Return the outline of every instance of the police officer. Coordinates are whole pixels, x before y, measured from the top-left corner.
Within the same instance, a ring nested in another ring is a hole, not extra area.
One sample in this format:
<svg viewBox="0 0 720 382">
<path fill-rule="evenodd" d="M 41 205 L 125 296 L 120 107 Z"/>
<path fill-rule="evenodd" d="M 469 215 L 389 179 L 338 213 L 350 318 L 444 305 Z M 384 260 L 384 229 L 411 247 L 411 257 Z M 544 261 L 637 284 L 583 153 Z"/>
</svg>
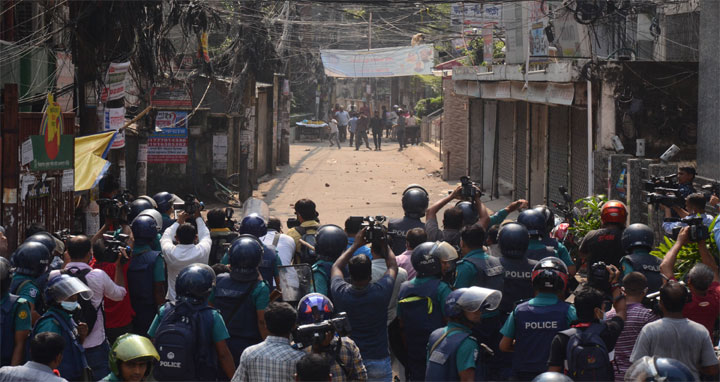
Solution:
<svg viewBox="0 0 720 382">
<path fill-rule="evenodd" d="M 471 334 L 471 327 L 480 323 L 487 312 L 497 309 L 502 297 L 499 291 L 474 286 L 469 288 L 460 288 L 450 293 L 445 300 L 446 312 L 449 322 L 447 326 L 437 329 L 430 335 L 427 345 L 427 366 L 425 376 L 425 381 L 482 381 L 486 380 L 482 362 L 484 352 L 478 342 Z"/>
<path fill-rule="evenodd" d="M 575 274 L 576 268 L 574 263 L 570 257 L 568 251 L 564 246 L 555 248 L 555 247 L 547 245 L 544 241 L 546 226 L 546 217 L 544 213 L 536 209 L 530 209 L 522 212 L 518 217 L 517 222 L 523 225 L 527 228 L 530 238 L 527 254 L 527 258 L 534 260 L 539 260 L 549 256 L 554 256 L 560 258 L 565 264 L 571 277 Z"/>
<path fill-rule="evenodd" d="M 620 261 L 624 252 L 622 248 L 621 239 L 626 224 L 627 216 L 627 210 L 625 204 L 616 200 L 612 200 L 602 204 L 600 219 L 602 224 L 601 228 L 589 232 L 584 236 L 579 248 L 579 257 L 586 260 L 588 266 L 601 261 L 609 265 L 620 266 Z"/>
<path fill-rule="evenodd" d="M 23 363 L 25 356 L 25 341 L 32 327 L 30 305 L 25 299 L 13 294 L 9 293 L 11 281 L 11 265 L 9 261 L 3 257 L 0 258 L 0 366 L 16 366 Z"/>
<path fill-rule="evenodd" d="M 176 221 L 176 220 L 170 217 L 171 214 L 174 214 L 174 210 L 173 201 L 175 198 L 172 194 L 163 191 L 158 193 L 153 196 L 157 206 L 157 210 L 161 213 L 163 221 L 161 232 L 162 233 Z"/>
<path fill-rule="evenodd" d="M 359 349 L 353 340 L 347 336 L 341 336 L 334 330 L 328 330 L 323 338 L 304 350 L 309 352 L 326 355 L 332 362 L 330 369 L 333 381 L 367 381 L 367 371 L 364 365 Z M 316 324 L 333 318 L 335 311 L 334 306 L 328 297 L 318 293 L 309 293 L 299 301 L 297 309 L 297 325 Z"/>
<path fill-rule="evenodd" d="M 568 274 L 565 264 L 556 257 L 548 257 L 539 261 L 534 267 L 532 279 L 533 287 L 536 294 L 534 298 L 518 305 L 508 317 L 501 331 L 503 336 L 499 347 L 502 352 L 513 352 L 512 371 L 511 380 L 530 380 L 547 369 L 551 341 L 558 332 L 569 328 L 570 322 L 577 320 L 577 315 L 573 306 L 559 299 L 557 295 L 564 295 L 567 284 Z"/>
<path fill-rule="evenodd" d="M 651 228 L 646 225 L 639 223 L 628 226 L 623 232 L 621 242 L 624 251 L 627 255 L 622 258 L 620 262 L 622 271 L 624 276 L 634 271 L 640 272 L 647 278 L 648 284 L 648 293 L 652 293 L 658 291 L 663 283 L 663 279 L 660 268 L 661 260 L 649 253 L 652 249 L 654 245 L 654 234 Z"/>
<path fill-rule="evenodd" d="M 446 312 L 444 301 L 451 292 L 450 286 L 441 279 L 442 273 L 442 261 L 438 252 L 440 242 L 427 242 L 419 245 L 412 252 L 411 261 L 416 273 L 415 278 L 402 284 L 398 296 L 398 313 L 401 331 L 404 337 L 407 350 L 407 363 L 405 369 L 407 379 L 413 381 L 421 381 L 425 379 L 426 362 L 426 349 L 429 336 L 435 330 L 442 327 L 444 323 L 443 318 Z"/>
<path fill-rule="evenodd" d="M 528 231 L 522 224 L 512 222 L 505 225 L 501 228 L 498 234 L 498 242 L 501 253 L 500 261 L 504 271 L 504 278 L 503 297 L 500 307 L 500 311 L 507 314 L 512 312 L 516 303 L 519 301 L 533 298 L 532 271 L 537 263 L 537 261 L 526 258 L 526 252 L 530 241 Z"/>
<path fill-rule="evenodd" d="M 325 296 L 330 296 L 330 271 L 333 264 L 337 259 L 347 248 L 348 239 L 346 234 L 341 227 L 334 225 L 324 225 L 317 231 L 315 248 L 319 260 L 312 265 L 312 269 L 313 281 L 316 293 L 319 293 Z"/>
<path fill-rule="evenodd" d="M 26 300 L 30 305 L 32 321 L 34 324 L 45 310 L 44 300 L 41 291 L 47 282 L 48 272 L 48 266 L 50 262 L 50 253 L 45 245 L 35 242 L 23 243 L 12 255 L 11 261 L 15 268 L 14 274 L 10 286 L 10 293 L 14 294 Z"/>
<path fill-rule="evenodd" d="M 29 236 L 25 241 L 25 243 L 32 242 L 43 244 L 48 249 L 50 256 L 49 270 L 54 270 L 61 269 L 64 264 L 64 260 L 63 256 L 65 249 L 64 244 L 49 233 L 45 231 L 41 231 Z"/>
<path fill-rule="evenodd" d="M 153 205 L 147 200 L 143 198 L 138 198 L 131 202 L 129 206 L 130 209 L 127 216 L 127 222 L 131 222 L 142 212 L 149 209 L 153 209 Z"/>
<path fill-rule="evenodd" d="M 554 215 L 548 207 L 544 205 L 539 205 L 533 208 L 542 213 L 545 218 L 545 228 L 542 233 L 541 238 L 542 243 L 546 245 L 554 248 L 558 254 L 559 258 L 570 258 L 569 252 L 567 248 L 564 244 L 559 242 L 556 238 L 551 237 L 550 234 L 554 227 Z"/>
<path fill-rule="evenodd" d="M 154 209 L 146 209 L 141 212 L 137 216 L 148 216 L 152 217 L 155 221 L 158 232 L 154 241 L 150 245 L 152 249 L 157 251 L 161 251 L 161 245 L 160 243 L 162 226 L 163 222 L 162 216 L 157 210 L 153 208 Z M 134 218 L 137 219 L 137 217 Z"/>
<path fill-rule="evenodd" d="M 160 357 L 157 351 L 150 340 L 146 337 L 128 333 L 121 336 L 114 343 L 109 353 L 109 367 L 111 372 L 101 380 L 104 381 L 145 381 L 152 371 L 154 361 L 159 361 Z"/>
<path fill-rule="evenodd" d="M 275 248 L 271 245 L 267 245 L 260 242 L 259 239 L 267 234 L 267 227 L 264 219 L 254 212 L 242 219 L 239 233 L 242 235 L 250 235 L 258 239 L 264 250 L 259 269 L 261 275 L 271 288 L 274 286 L 278 289 L 279 283 L 278 279 L 279 275 L 278 267 L 282 264 Z"/>
<path fill-rule="evenodd" d="M 210 297 L 210 301 L 220 312 L 231 336 L 227 342 L 236 364 L 245 348 L 261 342 L 268 334 L 265 326 L 264 313 L 269 301 L 270 287 L 260 276 L 259 269 L 264 251 L 262 244 L 254 236 L 245 234 L 238 237 L 233 243 L 229 251 L 230 272 L 218 275 L 214 292 Z"/>
<path fill-rule="evenodd" d="M 50 280 L 45 290 L 45 298 L 48 309 L 36 324 L 32 332 L 32 336 L 44 332 L 53 332 L 61 335 L 65 341 L 65 346 L 62 361 L 58 367 L 61 376 L 69 380 L 82 380 L 93 377 L 87 363 L 85 352 L 82 343 L 88 334 L 88 326 L 84 322 L 77 323 L 72 317 L 73 312 L 79 309 L 78 297 L 89 301 L 93 293 L 80 279 L 63 274 Z M 102 376 L 98 376 L 94 379 L 98 379 Z"/>
<path fill-rule="evenodd" d="M 160 252 L 151 248 L 151 244 L 157 237 L 157 228 L 155 219 L 149 216 L 138 216 L 132 223 L 131 228 L 134 239 L 134 245 L 127 271 L 127 283 L 131 304 L 135 314 L 132 324 L 134 334 L 145 335 L 158 309 L 165 301 L 166 285 L 166 275 L 165 264 Z"/>
<path fill-rule="evenodd" d="M 400 254 L 404 252 L 406 245 L 405 235 L 408 230 L 415 228 L 424 228 L 425 224 L 420 219 L 424 216 L 429 203 L 429 199 L 427 191 L 419 185 L 414 184 L 407 187 L 402 195 L 402 206 L 404 213 L 404 217 L 390 220 L 388 224 L 388 231 L 391 235 L 392 239 L 391 248 L 395 254 Z"/>
<path fill-rule="evenodd" d="M 215 309 L 208 306 L 208 299 L 215 287 L 215 276 L 212 268 L 205 264 L 196 263 L 183 268 L 178 274 L 176 281 L 177 301 L 167 303 L 160 308 L 147 333 L 152 339 L 160 355 L 160 361 L 154 371 L 154 376 L 157 381 L 174 380 L 216 380 L 219 368 L 230 380 L 235 372 L 235 365 L 226 341 L 230 336 L 220 313 Z M 194 370 L 194 375 L 188 374 Z M 188 363 L 195 363 L 191 367 Z"/>
</svg>

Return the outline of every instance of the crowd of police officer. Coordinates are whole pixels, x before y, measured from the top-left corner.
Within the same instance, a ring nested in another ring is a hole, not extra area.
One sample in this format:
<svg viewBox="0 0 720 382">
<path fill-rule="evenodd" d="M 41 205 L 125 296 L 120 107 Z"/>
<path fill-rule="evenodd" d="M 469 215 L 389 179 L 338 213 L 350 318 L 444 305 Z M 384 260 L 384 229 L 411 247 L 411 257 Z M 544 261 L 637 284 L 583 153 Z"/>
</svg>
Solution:
<svg viewBox="0 0 720 382">
<path fill-rule="evenodd" d="M 573 326 L 574 307 L 565 301 L 583 278 L 576 276 L 578 259 L 586 264 L 588 279 L 603 273 L 615 304 L 623 299 L 621 276 L 637 271 L 647 278 L 650 293 L 659 290 L 664 282 L 660 260 L 649 253 L 654 247 L 654 233 L 644 224 L 625 226 L 628 212 L 620 201 L 605 202 L 601 211 L 602 228 L 587 235 L 580 245 L 575 261 L 562 241 L 551 236 L 555 217 L 547 206 L 528 207 L 522 199 L 492 214 L 480 200 L 480 191 L 445 211 L 443 240 L 410 243 L 410 236 L 423 237 L 429 198 L 422 186 L 412 185 L 402 194 L 403 217 L 389 220 L 387 227 L 366 225 L 359 232 L 330 224 L 321 225 L 315 202 L 304 198 L 294 205 L 298 225 L 282 235 L 278 220 L 251 213 L 236 225 L 220 210 L 208 211 L 207 220 L 213 243 L 207 251 L 198 248 L 199 263 L 182 268 L 173 282 L 177 298 L 169 298 L 167 268 L 173 266 L 160 242 L 163 233 L 176 224 L 175 247 L 196 248 L 202 220 L 199 211 L 176 213 L 173 207 L 174 196 L 164 191 L 152 197 L 142 196 L 129 203 L 118 219 L 108 219 L 95 237 L 78 239 L 91 245 L 89 266 L 112 273 L 122 272 L 128 296 L 108 309 L 109 301 L 95 307 L 97 314 L 125 316 L 111 327 L 106 319 L 110 375 L 94 375 L 89 368 L 83 343 L 88 334 L 86 307 L 77 302 L 90 299 L 93 292 L 89 280 L 63 272 L 51 279 L 48 274 L 81 255 L 65 249 L 66 242 L 42 230 L 33 231 L 8 260 L 0 257 L 0 278 L 2 282 L 2 366 L 16 366 L 39 359 L 69 380 L 144 380 L 156 369 L 176 367 L 175 354 L 162 349 L 169 319 L 187 303 L 211 329 L 192 329 L 188 335 L 206 338 L 196 348 L 199 372 L 185 379 L 230 380 L 244 350 L 269 336 L 265 312 L 272 300 L 292 301 L 297 307 L 299 324 L 317 324 L 336 315 L 333 303 L 347 304 L 337 285 L 347 279 L 356 294 L 373 284 L 361 271 L 379 259 L 394 283 L 398 278 L 396 254 L 410 257 L 401 267 L 407 280 L 399 284 L 389 304 L 397 306 L 397 318 L 386 327 L 387 346 L 402 380 L 560 380 L 562 376 L 546 373 L 551 342 L 556 334 Z M 680 364 L 646 359 L 625 376 L 644 378 L 692 378 Z M 311 349 L 330 353 L 336 343 L 366 353 L 363 327 L 350 330 L 343 342 L 332 335 Z M 356 358 L 360 372 L 348 375 L 347 362 L 332 354 L 333 380 L 358 380 L 371 376 L 369 363 Z M 64 347 L 51 361 L 27 344 L 53 340 L 37 336 L 50 330 L 63 339 Z M 381 308 L 361 320 L 388 320 L 388 308 Z M 307 292 L 323 292 L 292 299 L 288 286 Z M 310 278 L 299 277 L 303 262 L 312 268 Z M 165 370 L 154 377 L 160 381 L 176 378 Z M 516 221 L 507 220 L 509 213 L 522 209 Z M 449 198 L 460 197 L 460 186 Z M 288 242 L 283 252 L 278 244 Z"/>
</svg>

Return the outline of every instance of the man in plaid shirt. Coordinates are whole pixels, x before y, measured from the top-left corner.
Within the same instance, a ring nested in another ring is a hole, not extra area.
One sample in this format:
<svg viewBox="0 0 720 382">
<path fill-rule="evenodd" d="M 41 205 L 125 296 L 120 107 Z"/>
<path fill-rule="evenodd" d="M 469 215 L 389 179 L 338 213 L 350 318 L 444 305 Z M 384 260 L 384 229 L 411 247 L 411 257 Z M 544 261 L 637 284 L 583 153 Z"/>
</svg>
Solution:
<svg viewBox="0 0 720 382">
<path fill-rule="evenodd" d="M 238 368 L 232 378 L 232 382 L 249 381 L 293 381 L 296 368 L 296 363 L 306 354 L 291 347 L 289 337 L 297 319 L 297 314 L 294 308 L 286 303 L 270 303 L 264 314 L 266 324 L 269 334 L 265 340 L 259 344 L 248 347 L 241 355 Z"/>
</svg>

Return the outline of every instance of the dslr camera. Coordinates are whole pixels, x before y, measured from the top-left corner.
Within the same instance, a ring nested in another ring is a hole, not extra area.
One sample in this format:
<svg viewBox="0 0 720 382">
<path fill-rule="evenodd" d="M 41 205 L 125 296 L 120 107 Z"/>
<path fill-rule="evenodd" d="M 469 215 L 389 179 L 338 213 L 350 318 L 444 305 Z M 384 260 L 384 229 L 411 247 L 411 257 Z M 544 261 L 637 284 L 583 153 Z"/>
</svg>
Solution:
<svg viewBox="0 0 720 382">
<path fill-rule="evenodd" d="M 476 183 L 471 180 L 468 176 L 461 176 L 460 178 L 462 190 L 461 191 L 461 196 L 465 199 L 474 200 L 477 194 Z M 484 196 L 481 192 L 479 196 Z"/>
<path fill-rule="evenodd" d="M 703 224 L 703 218 L 695 216 L 687 216 L 684 218 L 680 219 L 681 222 L 686 224 L 689 228 L 689 238 L 690 242 L 698 242 L 704 240 L 708 240 L 710 236 L 709 228 Z M 676 240 L 681 230 L 685 226 L 679 226 L 673 228 L 671 235 L 669 235 L 672 239 Z"/>
<path fill-rule="evenodd" d="M 302 349 L 313 345 L 322 343 L 328 333 L 337 333 L 340 337 L 350 335 L 351 329 L 350 324 L 346 312 L 341 312 L 334 318 L 317 323 L 304 325 L 297 327 L 293 335 L 294 342 Z"/>
<path fill-rule="evenodd" d="M 196 197 L 196 196 L 192 194 L 188 194 L 183 199 L 184 203 L 180 204 L 176 203 L 173 206 L 176 211 L 181 210 L 186 212 L 191 215 L 195 214 L 198 211 L 202 211 L 205 207 L 203 202 L 199 202 Z"/>
<path fill-rule="evenodd" d="M 117 260 L 120 255 L 120 248 L 125 249 L 127 254 L 130 255 L 132 249 L 127 245 L 127 241 L 130 235 L 122 234 L 117 234 L 117 239 L 114 235 L 108 234 L 103 234 L 103 238 L 105 247 L 105 251 L 100 257 L 103 262 L 108 262 L 113 263 Z"/>
<path fill-rule="evenodd" d="M 366 228 L 365 235 L 365 239 L 367 243 L 373 243 L 379 240 L 385 239 L 387 232 L 383 225 L 387 218 L 384 216 L 379 215 L 377 216 L 370 216 L 364 217 L 361 227 Z"/>
<path fill-rule="evenodd" d="M 301 224 L 297 218 L 293 217 L 289 218 L 288 217 L 286 224 L 288 230 L 299 226 Z"/>
</svg>

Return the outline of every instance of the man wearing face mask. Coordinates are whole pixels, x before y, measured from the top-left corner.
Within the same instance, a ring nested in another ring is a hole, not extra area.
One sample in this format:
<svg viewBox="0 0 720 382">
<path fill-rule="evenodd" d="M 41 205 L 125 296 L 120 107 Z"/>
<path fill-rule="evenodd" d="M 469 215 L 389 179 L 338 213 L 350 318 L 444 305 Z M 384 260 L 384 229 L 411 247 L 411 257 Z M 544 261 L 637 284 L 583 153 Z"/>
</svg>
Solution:
<svg viewBox="0 0 720 382">
<path fill-rule="evenodd" d="M 88 300 L 92 297 L 93 293 L 80 279 L 63 274 L 49 281 L 45 290 L 45 297 L 46 303 L 49 308 L 38 321 L 33 330 L 31 337 L 43 332 L 53 332 L 62 336 L 65 342 L 62 361 L 58 367 L 61 376 L 69 380 L 87 380 L 91 377 L 84 349 L 82 345 L 88 334 L 88 325 L 82 322 L 78 323 L 72 318 L 72 314 L 80 308 L 79 298 Z"/>
</svg>

